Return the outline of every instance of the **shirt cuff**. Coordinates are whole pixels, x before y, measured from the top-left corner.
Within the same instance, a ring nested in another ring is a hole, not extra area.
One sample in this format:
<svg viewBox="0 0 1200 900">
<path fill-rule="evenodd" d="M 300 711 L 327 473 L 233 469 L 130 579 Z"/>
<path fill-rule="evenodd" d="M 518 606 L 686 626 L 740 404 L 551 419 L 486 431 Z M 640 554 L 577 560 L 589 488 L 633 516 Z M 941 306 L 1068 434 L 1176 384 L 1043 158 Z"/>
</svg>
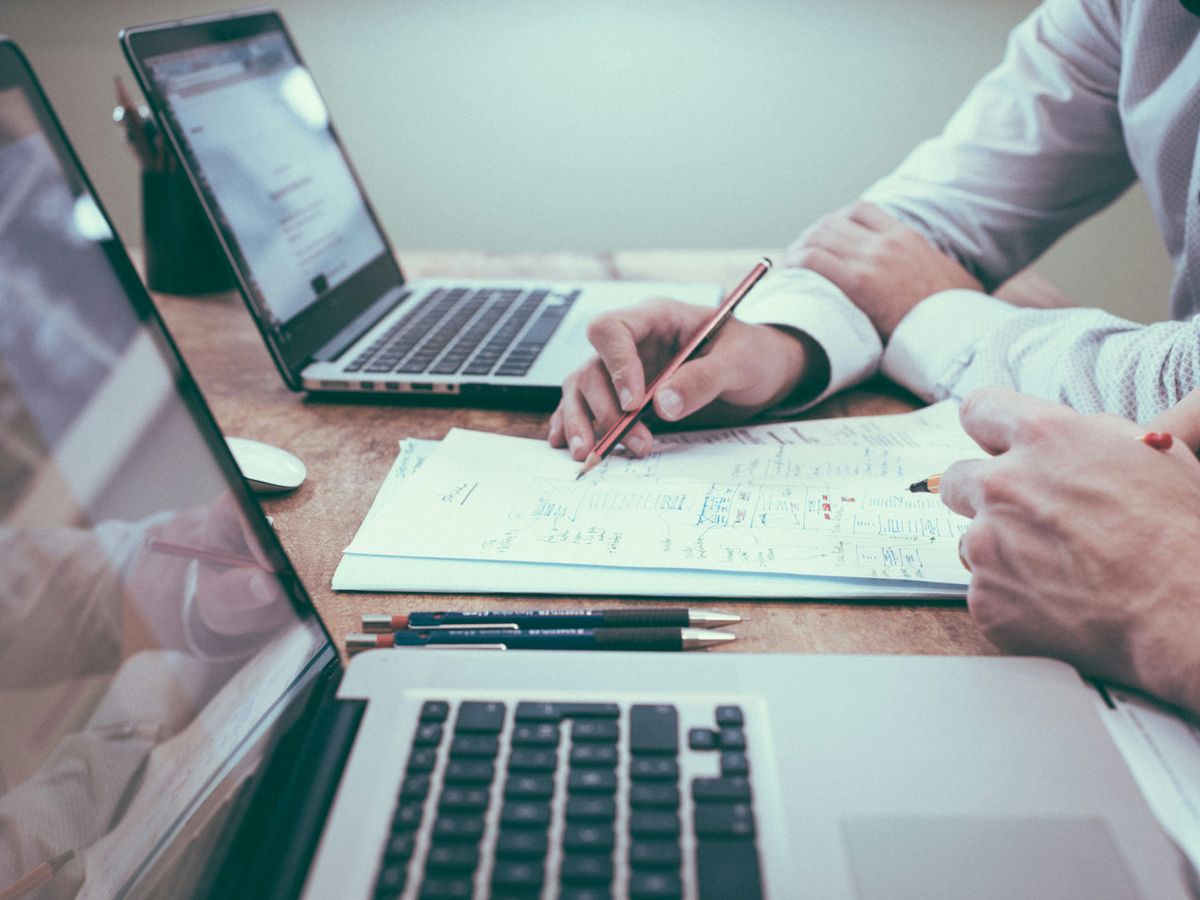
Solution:
<svg viewBox="0 0 1200 900">
<path fill-rule="evenodd" d="M 934 294 L 920 302 L 903 318 L 894 331 L 882 355 L 881 370 L 885 376 L 928 402 L 933 402 L 947 398 L 964 370 L 971 362 L 978 342 L 1010 318 L 1023 312 L 1020 308 L 977 291 L 954 289 Z"/>
<path fill-rule="evenodd" d="M 771 411 L 772 415 L 789 415 L 815 405 L 834 393 L 852 386 L 875 374 L 883 349 L 881 341 L 869 318 L 832 282 L 811 270 L 795 268 L 778 269 L 765 279 L 739 305 L 736 317 L 749 324 L 765 324 L 790 328 L 806 333 L 823 349 L 830 362 L 830 381 L 818 395 L 800 404 L 786 404 Z"/>
</svg>

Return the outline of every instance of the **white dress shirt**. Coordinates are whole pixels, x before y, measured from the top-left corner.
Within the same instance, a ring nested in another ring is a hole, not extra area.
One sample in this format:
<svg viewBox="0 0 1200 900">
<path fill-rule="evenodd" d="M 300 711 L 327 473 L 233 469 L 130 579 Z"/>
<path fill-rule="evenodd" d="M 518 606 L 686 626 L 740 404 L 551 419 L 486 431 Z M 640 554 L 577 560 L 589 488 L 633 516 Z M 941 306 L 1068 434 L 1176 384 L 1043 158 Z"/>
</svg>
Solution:
<svg viewBox="0 0 1200 900">
<path fill-rule="evenodd" d="M 922 233 L 935 245 L 961 262 L 989 291 L 1033 261 L 1071 227 L 1109 204 L 1139 178 L 1144 186 L 1176 272 L 1169 303 L 1172 320 L 1141 326 L 1096 309 L 1023 310 L 975 291 L 950 290 L 923 300 L 902 320 L 884 349 L 867 317 L 833 284 L 809 270 L 781 269 L 744 301 L 738 316 L 746 321 L 784 325 L 810 333 L 829 355 L 832 379 L 818 400 L 880 370 L 927 401 L 961 396 L 977 386 L 1000 385 L 1063 402 L 1083 411 L 1108 410 L 1140 421 L 1151 417 L 1200 384 L 1200 76 L 1200 19 L 1173 0 L 1047 0 L 1013 31 L 1002 63 L 976 86 L 940 136 L 920 145 L 895 172 L 866 191 L 863 198 Z"/>
</svg>

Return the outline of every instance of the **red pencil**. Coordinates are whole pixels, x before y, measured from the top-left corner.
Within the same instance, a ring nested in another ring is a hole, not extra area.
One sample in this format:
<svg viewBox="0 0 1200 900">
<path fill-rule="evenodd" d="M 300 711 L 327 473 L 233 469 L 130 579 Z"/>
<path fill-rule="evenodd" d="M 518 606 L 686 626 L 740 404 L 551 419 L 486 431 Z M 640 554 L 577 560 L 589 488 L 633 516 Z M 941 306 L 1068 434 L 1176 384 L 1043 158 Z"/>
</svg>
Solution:
<svg viewBox="0 0 1200 900">
<path fill-rule="evenodd" d="M 148 539 L 145 544 L 148 550 L 168 555 L 205 561 L 236 568 L 254 568 L 274 574 L 273 570 L 251 557 L 247 556 L 238 556 L 189 546 L 181 545 L 157 539 Z"/>
<path fill-rule="evenodd" d="M 0 900 L 13 900 L 26 895 L 53 878 L 57 872 L 61 868 L 75 856 L 75 850 L 68 850 L 41 864 L 32 869 L 14 882 L 0 889 Z"/>
<path fill-rule="evenodd" d="M 730 292 L 705 324 L 655 378 L 646 390 L 640 404 L 634 409 L 627 411 L 592 449 L 577 476 L 577 480 L 601 462 L 617 445 L 633 426 L 644 411 L 652 402 L 659 385 L 675 373 L 681 365 L 693 358 L 729 319 L 737 306 L 755 285 L 765 276 L 772 266 L 772 261 L 764 256 L 752 269 L 734 290 Z"/>
</svg>

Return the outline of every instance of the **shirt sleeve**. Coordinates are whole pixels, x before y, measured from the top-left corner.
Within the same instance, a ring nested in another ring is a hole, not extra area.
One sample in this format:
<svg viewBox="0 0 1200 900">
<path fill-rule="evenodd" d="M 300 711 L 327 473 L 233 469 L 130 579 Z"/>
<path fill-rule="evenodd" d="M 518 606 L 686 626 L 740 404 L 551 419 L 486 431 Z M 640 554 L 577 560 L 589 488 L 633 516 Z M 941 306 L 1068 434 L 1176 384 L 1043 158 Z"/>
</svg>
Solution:
<svg viewBox="0 0 1200 900">
<path fill-rule="evenodd" d="M 1143 423 L 1176 403 L 1195 386 L 1200 369 L 1200 318 L 1140 325 L 1097 309 L 1072 308 L 1051 310 L 1019 308 L 975 291 L 953 290 L 937 294 L 921 302 L 898 326 L 881 359 L 882 373 L 927 401 L 962 397 L 977 387 L 997 385 L 1060 402 L 1086 413 L 1106 411 Z"/>
<path fill-rule="evenodd" d="M 791 415 L 816 404 L 833 394 L 857 384 L 876 373 L 883 348 L 880 338 L 869 318 L 833 283 L 813 271 L 799 268 L 781 268 L 769 275 L 738 307 L 737 318 L 750 324 L 766 324 L 795 329 L 810 336 L 826 352 L 830 367 L 830 381 L 814 396 L 800 403 L 785 403 L 769 412 L 773 415 Z"/>
<path fill-rule="evenodd" d="M 958 260 L 990 291 L 1034 260 L 1068 229 L 1114 201 L 1136 178 L 1125 147 L 1117 99 L 1120 64 L 1120 25 L 1115 0 L 1047 0 L 1011 33 L 1003 62 L 976 85 L 941 135 L 918 146 L 899 168 L 866 191 L 862 197 L 925 235 L 935 246 Z"/>
</svg>

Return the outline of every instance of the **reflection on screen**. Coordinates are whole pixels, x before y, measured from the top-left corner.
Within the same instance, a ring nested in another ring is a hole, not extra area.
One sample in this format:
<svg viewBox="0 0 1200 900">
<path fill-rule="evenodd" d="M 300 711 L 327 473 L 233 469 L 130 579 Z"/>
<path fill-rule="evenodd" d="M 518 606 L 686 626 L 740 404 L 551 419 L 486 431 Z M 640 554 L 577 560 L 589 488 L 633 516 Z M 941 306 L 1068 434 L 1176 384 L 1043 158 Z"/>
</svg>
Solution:
<svg viewBox="0 0 1200 900">
<path fill-rule="evenodd" d="M 270 33 L 245 40 L 155 57 L 146 64 L 206 185 L 215 197 L 225 229 L 231 232 L 250 271 L 251 287 L 262 313 L 279 327 L 386 251 L 385 246 L 329 127 L 328 114 L 310 74 L 297 62 L 281 33 Z"/>
<path fill-rule="evenodd" d="M 175 830 L 324 641 L 311 619 L 298 616 L 175 387 L 174 376 L 151 335 L 141 326 L 101 246 L 113 238 L 96 204 L 67 177 L 21 89 L 0 90 L 0 493 L 0 892 L 34 867 L 56 858 L 63 866 L 38 897 L 113 896 Z"/>
</svg>

